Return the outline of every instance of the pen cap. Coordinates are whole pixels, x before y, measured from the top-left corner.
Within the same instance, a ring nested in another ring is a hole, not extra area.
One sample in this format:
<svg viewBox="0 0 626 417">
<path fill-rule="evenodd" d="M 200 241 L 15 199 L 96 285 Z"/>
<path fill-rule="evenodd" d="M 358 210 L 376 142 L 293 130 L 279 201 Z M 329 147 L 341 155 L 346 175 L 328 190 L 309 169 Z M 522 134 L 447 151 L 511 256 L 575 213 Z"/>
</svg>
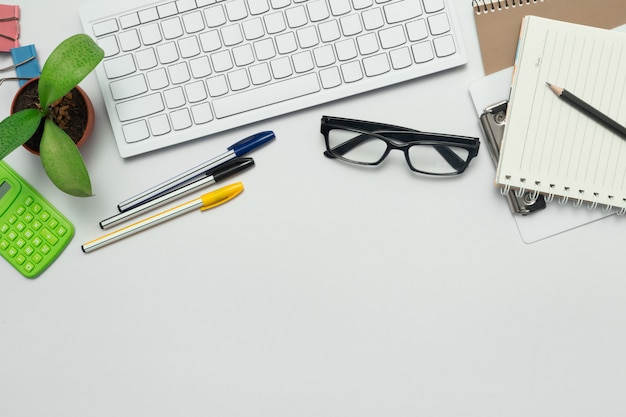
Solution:
<svg viewBox="0 0 626 417">
<path fill-rule="evenodd" d="M 241 156 L 249 152 L 271 140 L 275 138 L 275 135 L 273 131 L 263 131 L 250 136 L 234 144 L 226 149 L 234 151 L 236 156 Z"/>
<path fill-rule="evenodd" d="M 207 175 L 211 175 L 216 182 L 218 182 L 225 178 L 226 178 L 254 165 L 254 160 L 251 158 L 236 158 L 229 161 L 225 162 L 217 167 L 207 172 Z"/>
<path fill-rule="evenodd" d="M 226 186 L 212 192 L 205 194 L 200 197 L 203 204 L 200 211 L 204 211 L 218 206 L 232 199 L 238 195 L 243 191 L 244 187 L 242 182 L 238 182 Z"/>
</svg>

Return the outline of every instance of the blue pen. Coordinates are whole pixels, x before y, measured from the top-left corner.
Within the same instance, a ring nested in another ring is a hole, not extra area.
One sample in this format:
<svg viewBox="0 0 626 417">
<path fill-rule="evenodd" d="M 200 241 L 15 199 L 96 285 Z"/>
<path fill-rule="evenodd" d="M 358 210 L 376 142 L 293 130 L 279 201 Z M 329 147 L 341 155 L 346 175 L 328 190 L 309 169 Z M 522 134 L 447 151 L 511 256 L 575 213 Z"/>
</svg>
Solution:
<svg viewBox="0 0 626 417">
<path fill-rule="evenodd" d="M 228 147 L 226 152 L 207 161 L 151 188 L 118 204 L 119 211 L 123 212 L 140 205 L 160 196 L 167 192 L 178 188 L 194 178 L 202 175 L 208 170 L 237 157 L 242 156 L 262 145 L 275 138 L 274 131 L 263 131 L 255 134 L 243 139 Z"/>
</svg>

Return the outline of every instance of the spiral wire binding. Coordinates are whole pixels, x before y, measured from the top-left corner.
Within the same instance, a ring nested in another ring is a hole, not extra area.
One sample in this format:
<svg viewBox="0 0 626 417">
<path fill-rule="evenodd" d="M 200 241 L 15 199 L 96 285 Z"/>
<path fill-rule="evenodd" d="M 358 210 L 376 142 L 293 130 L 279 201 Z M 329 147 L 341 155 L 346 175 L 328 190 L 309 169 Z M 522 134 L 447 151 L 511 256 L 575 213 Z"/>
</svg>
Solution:
<svg viewBox="0 0 626 417">
<path fill-rule="evenodd" d="M 487 13 L 491 11 L 506 9 L 510 7 L 514 8 L 514 7 L 533 4 L 542 2 L 545 0 L 472 0 L 473 7 L 476 9 L 476 14 Z"/>
</svg>

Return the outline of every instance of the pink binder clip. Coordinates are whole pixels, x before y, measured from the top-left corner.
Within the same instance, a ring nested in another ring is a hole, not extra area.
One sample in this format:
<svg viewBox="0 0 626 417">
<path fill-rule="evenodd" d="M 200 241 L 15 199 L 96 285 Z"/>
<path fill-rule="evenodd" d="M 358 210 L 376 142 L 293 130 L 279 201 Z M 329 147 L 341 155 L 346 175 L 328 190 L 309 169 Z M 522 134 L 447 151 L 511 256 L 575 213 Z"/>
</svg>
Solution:
<svg viewBox="0 0 626 417">
<path fill-rule="evenodd" d="M 0 4 L 0 52 L 9 52 L 11 49 L 19 46 L 19 34 L 20 30 L 19 26 L 20 10 L 19 6 L 15 5 L 8 5 Z"/>
</svg>

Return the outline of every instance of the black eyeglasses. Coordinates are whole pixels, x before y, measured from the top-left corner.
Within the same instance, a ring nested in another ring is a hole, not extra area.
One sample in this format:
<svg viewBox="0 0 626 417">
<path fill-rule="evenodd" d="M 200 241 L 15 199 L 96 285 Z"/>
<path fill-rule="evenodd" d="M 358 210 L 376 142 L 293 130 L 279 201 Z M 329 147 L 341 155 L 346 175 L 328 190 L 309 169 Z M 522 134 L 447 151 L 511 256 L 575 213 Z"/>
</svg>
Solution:
<svg viewBox="0 0 626 417">
<path fill-rule="evenodd" d="M 456 175 L 460 174 L 466 169 L 470 162 L 478 153 L 480 143 L 478 138 L 434 133 L 428 133 L 402 127 L 371 122 L 327 116 L 323 116 L 321 120 L 321 132 L 324 136 L 327 150 L 323 153 L 326 157 L 339 159 L 353 164 L 374 166 L 379 164 L 385 159 L 392 149 L 397 149 L 402 151 L 411 170 L 422 174 L 444 176 Z"/>
</svg>

